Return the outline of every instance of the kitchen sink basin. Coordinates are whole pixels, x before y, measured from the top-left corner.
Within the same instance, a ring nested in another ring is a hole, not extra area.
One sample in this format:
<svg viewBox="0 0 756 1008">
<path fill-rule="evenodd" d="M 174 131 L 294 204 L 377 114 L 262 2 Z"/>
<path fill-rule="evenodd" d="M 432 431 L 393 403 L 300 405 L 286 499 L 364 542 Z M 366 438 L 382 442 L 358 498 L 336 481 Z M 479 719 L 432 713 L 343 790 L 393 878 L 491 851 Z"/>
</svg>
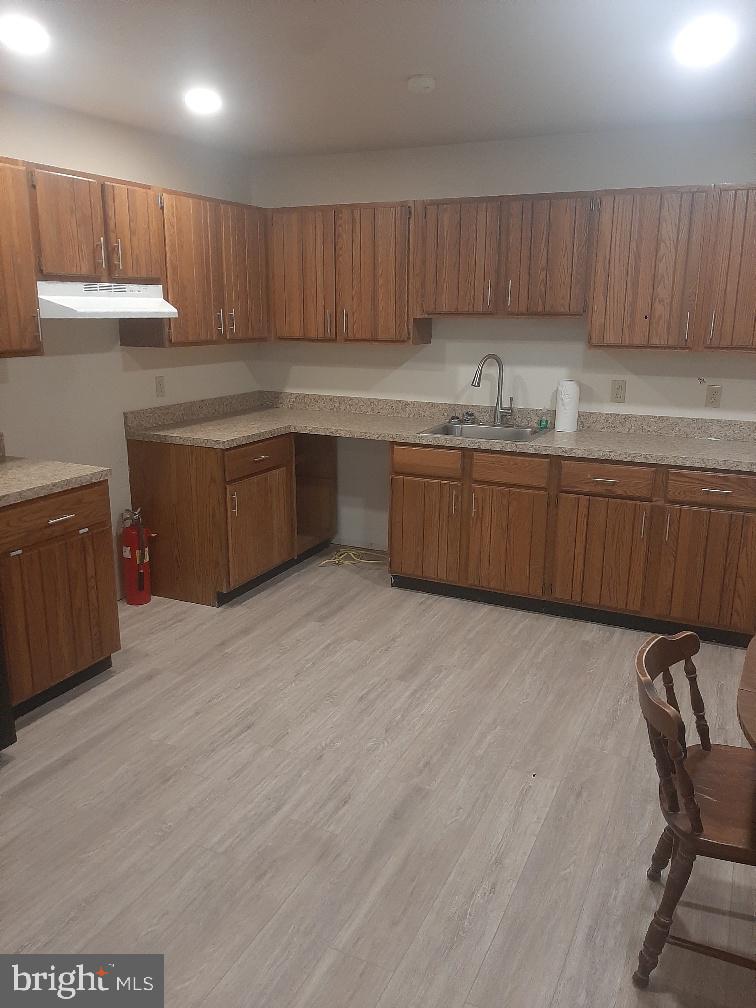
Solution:
<svg viewBox="0 0 756 1008">
<path fill-rule="evenodd" d="M 478 424 L 474 423 L 452 423 L 446 422 L 421 433 L 432 435 L 440 435 L 461 437 L 484 440 L 501 441 L 524 442 L 532 440 L 539 436 L 544 431 L 531 427 L 505 426 Z"/>
</svg>

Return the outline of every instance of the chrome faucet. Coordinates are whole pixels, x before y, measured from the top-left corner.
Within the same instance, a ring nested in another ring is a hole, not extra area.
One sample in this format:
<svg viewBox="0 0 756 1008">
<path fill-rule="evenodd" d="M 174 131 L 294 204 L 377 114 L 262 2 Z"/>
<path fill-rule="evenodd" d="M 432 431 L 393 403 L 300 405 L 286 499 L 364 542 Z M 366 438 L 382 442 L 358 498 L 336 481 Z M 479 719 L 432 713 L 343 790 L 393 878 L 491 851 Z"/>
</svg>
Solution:
<svg viewBox="0 0 756 1008">
<path fill-rule="evenodd" d="M 482 358 L 477 367 L 470 386 L 480 388 L 483 369 L 488 360 L 492 360 L 496 362 L 498 369 L 497 397 L 494 412 L 494 426 L 514 426 L 514 399 L 510 396 L 508 409 L 502 406 L 503 388 L 503 363 L 500 357 L 494 354 L 487 354 Z"/>
</svg>

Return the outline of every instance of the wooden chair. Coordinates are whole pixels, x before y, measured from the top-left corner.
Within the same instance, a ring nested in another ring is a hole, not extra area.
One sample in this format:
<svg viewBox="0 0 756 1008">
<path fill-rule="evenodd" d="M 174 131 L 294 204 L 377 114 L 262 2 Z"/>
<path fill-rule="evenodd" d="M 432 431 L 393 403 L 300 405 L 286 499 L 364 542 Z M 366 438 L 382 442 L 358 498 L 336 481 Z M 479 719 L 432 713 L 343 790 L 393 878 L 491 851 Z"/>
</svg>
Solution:
<svg viewBox="0 0 756 1008">
<path fill-rule="evenodd" d="M 743 864 L 756 865 L 756 750 L 711 744 L 693 656 L 701 649 L 697 634 L 685 632 L 670 636 L 655 636 L 642 647 L 636 657 L 637 683 L 641 709 L 645 718 L 659 779 L 659 794 L 662 813 L 667 824 L 656 846 L 647 877 L 658 882 L 665 867 L 671 865 L 663 896 L 646 934 L 633 981 L 637 987 L 645 988 L 667 942 L 756 971 L 756 960 L 669 934 L 674 912 L 688 882 L 697 855 Z M 680 716 L 671 667 L 683 662 L 700 745 L 686 745 L 684 722 Z M 661 675 L 667 701 L 661 699 L 653 683 Z"/>
</svg>

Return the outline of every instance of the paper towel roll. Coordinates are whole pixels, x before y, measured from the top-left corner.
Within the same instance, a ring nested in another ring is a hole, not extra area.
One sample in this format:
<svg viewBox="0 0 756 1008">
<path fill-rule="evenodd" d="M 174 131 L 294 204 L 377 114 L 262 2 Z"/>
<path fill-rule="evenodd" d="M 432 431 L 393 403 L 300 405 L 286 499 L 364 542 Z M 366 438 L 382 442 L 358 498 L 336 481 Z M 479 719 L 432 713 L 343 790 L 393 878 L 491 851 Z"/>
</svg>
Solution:
<svg viewBox="0 0 756 1008">
<path fill-rule="evenodd" d="M 556 407 L 555 430 L 559 432 L 573 432 L 577 430 L 579 399 L 579 384 L 573 380 L 560 380 L 556 394 Z"/>
</svg>

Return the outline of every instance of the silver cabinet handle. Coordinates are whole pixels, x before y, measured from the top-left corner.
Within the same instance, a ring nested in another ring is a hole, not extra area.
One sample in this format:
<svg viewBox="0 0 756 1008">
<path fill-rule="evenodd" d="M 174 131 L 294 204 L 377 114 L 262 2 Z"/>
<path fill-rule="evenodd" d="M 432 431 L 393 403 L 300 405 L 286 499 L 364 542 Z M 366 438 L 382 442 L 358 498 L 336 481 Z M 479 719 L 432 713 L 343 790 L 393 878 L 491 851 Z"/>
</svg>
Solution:
<svg viewBox="0 0 756 1008">
<path fill-rule="evenodd" d="M 476 513 L 476 501 L 475 492 L 473 492 L 472 495 L 472 514 L 475 515 Z"/>
<path fill-rule="evenodd" d="M 228 314 L 228 320 L 230 328 L 230 332 L 235 335 L 236 331 L 235 310 L 236 308 L 232 308 Z"/>
<path fill-rule="evenodd" d="M 507 292 L 507 307 L 511 307 L 511 302 L 512 282 L 511 277 L 508 281 Z"/>
<path fill-rule="evenodd" d="M 75 513 L 70 513 L 54 518 L 48 520 L 48 525 L 53 525 L 72 518 L 76 517 Z"/>
<path fill-rule="evenodd" d="M 105 238 L 103 234 L 100 239 L 100 245 L 101 265 L 104 270 L 106 266 Z"/>
<path fill-rule="evenodd" d="M 327 337 L 331 337 L 331 313 L 330 309 L 326 309 L 326 333 Z"/>
<path fill-rule="evenodd" d="M 89 533 L 89 527 L 83 527 L 78 530 L 78 534 L 81 535 Z"/>
<path fill-rule="evenodd" d="M 452 515 L 455 515 L 456 511 L 456 490 L 452 490 Z"/>
<path fill-rule="evenodd" d="M 490 307 L 491 302 L 492 284 L 489 278 L 487 285 L 487 307 Z"/>
<path fill-rule="evenodd" d="M 667 513 L 665 531 L 665 542 L 667 542 L 669 538 L 671 512 L 668 511 Z"/>
<path fill-rule="evenodd" d="M 715 494 L 730 494 L 734 491 L 730 489 L 724 489 L 705 487 L 701 487 L 701 491 L 703 492 Z"/>
<path fill-rule="evenodd" d="M 641 539 L 644 539 L 645 535 L 646 517 L 646 511 L 644 510 L 642 514 L 642 520 L 640 536 Z"/>
<path fill-rule="evenodd" d="M 592 477 L 592 481 L 610 484 L 614 484 L 618 482 L 618 480 L 614 478 Z"/>
<path fill-rule="evenodd" d="M 716 315 L 715 309 L 712 313 L 710 328 L 707 341 L 708 344 L 711 344 L 713 339 L 715 325 Z"/>
<path fill-rule="evenodd" d="M 232 493 L 232 512 L 236 517 L 238 514 L 238 498 L 236 493 Z"/>
<path fill-rule="evenodd" d="M 224 312 L 221 308 L 217 313 L 218 318 L 220 323 L 216 330 L 223 336 L 225 332 L 224 317 Z"/>
<path fill-rule="evenodd" d="M 42 343 L 42 337 L 41 316 L 41 312 L 39 308 L 37 308 L 36 313 L 37 331 L 39 342 Z"/>
<path fill-rule="evenodd" d="M 251 461 L 257 462 L 269 459 L 271 457 L 268 455 L 261 455 L 256 457 Z"/>
<path fill-rule="evenodd" d="M 343 311 L 343 335 L 347 335 L 348 328 L 347 315 L 347 310 L 346 307 Z"/>
<path fill-rule="evenodd" d="M 9 556 L 11 557 L 15 557 L 20 556 L 23 554 L 23 549 L 18 549 L 9 552 Z"/>
<path fill-rule="evenodd" d="M 690 314 L 690 310 L 686 314 L 684 334 L 684 342 L 687 343 L 688 341 L 689 328 Z"/>
<path fill-rule="evenodd" d="M 119 271 L 123 269 L 122 256 L 122 247 L 120 237 L 116 242 L 118 269 Z"/>
</svg>

